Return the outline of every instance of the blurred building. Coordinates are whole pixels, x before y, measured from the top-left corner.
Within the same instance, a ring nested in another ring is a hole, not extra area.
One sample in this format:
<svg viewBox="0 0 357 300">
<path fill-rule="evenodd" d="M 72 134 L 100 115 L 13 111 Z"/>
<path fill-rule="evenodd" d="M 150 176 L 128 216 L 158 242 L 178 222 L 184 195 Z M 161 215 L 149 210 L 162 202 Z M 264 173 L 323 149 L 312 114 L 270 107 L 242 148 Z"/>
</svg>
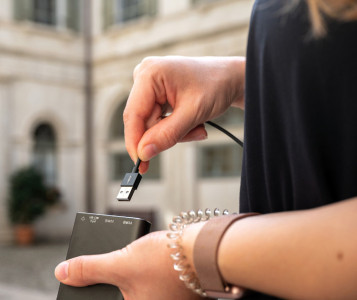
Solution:
<svg viewBox="0 0 357 300">
<path fill-rule="evenodd" d="M 0 0 L 0 241 L 9 241 L 11 229 L 6 212 L 7 185 L 9 176 L 20 167 L 33 164 L 41 170 L 48 184 L 57 186 L 62 194 L 62 204 L 52 209 L 36 224 L 39 234 L 52 237 L 69 236 L 76 211 L 85 211 L 139 215 L 146 213 L 155 215 L 157 229 L 165 227 L 171 216 L 181 211 L 193 208 L 218 207 L 237 210 L 241 161 L 241 149 L 226 136 L 214 129 L 209 129 L 208 141 L 198 143 L 180 144 L 160 155 L 152 161 L 150 171 L 143 180 L 131 203 L 117 203 L 116 196 L 124 173 L 131 170 L 132 164 L 125 150 L 123 133 L 122 114 L 132 83 L 132 73 L 134 68 L 144 57 L 154 55 L 187 55 L 191 56 L 222 55 L 245 55 L 246 39 L 252 1 L 246 0 L 82 0 Z M 217 121 L 233 133 L 242 137 L 243 115 L 238 109 L 232 109 L 228 114 Z"/>
</svg>

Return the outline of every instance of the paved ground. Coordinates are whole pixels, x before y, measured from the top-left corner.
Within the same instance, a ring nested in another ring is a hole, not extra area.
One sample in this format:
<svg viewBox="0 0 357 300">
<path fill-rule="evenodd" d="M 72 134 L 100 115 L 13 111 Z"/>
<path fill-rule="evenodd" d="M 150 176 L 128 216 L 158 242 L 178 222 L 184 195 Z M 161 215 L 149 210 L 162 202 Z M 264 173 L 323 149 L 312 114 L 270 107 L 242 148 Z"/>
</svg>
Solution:
<svg viewBox="0 0 357 300">
<path fill-rule="evenodd" d="M 65 258 L 67 250 L 67 243 L 59 243 L 55 244 L 39 244 L 29 247 L 1 246 L 0 249 L 0 300 L 52 300 L 56 299 L 58 287 L 58 283 L 53 274 L 54 269 L 57 264 Z"/>
</svg>

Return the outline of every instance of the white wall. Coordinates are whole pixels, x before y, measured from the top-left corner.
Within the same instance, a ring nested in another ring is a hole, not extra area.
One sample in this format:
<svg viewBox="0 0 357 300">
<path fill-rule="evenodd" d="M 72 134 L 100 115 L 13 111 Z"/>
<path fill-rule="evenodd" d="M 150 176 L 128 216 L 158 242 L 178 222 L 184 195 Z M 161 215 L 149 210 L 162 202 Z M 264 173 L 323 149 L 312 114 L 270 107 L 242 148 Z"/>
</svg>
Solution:
<svg viewBox="0 0 357 300">
<path fill-rule="evenodd" d="M 49 27 L 28 23 L 15 23 L 11 21 L 10 1 L 1 0 L 0 27 L 0 137 L 0 196 L 0 230 L 6 229 L 6 208 L 4 204 L 6 197 L 6 183 L 10 174 L 18 168 L 31 164 L 33 143 L 32 138 L 33 131 L 38 124 L 46 121 L 53 125 L 56 132 L 58 145 L 58 186 L 63 194 L 62 205 L 53 209 L 43 218 L 36 223 L 38 235 L 47 236 L 68 236 L 72 229 L 75 212 L 85 208 L 84 188 L 84 103 L 83 82 L 84 78 L 83 57 L 83 47 L 81 38 L 69 32 L 59 32 Z M 6 239 L 0 231 L 0 242 Z"/>
</svg>

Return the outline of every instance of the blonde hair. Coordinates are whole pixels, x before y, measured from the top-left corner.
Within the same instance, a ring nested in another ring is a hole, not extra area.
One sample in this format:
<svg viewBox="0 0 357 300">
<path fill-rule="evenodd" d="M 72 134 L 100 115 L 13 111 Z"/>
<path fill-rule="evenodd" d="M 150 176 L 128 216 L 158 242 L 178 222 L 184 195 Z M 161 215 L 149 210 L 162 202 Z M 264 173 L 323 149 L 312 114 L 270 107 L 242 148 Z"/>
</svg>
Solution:
<svg viewBox="0 0 357 300">
<path fill-rule="evenodd" d="M 313 35 L 317 37 L 321 37 L 327 34 L 326 24 L 324 19 L 324 15 L 341 21 L 348 21 L 357 20 L 357 0 L 306 0 L 309 8 L 310 20 L 311 20 L 312 28 Z"/>
</svg>

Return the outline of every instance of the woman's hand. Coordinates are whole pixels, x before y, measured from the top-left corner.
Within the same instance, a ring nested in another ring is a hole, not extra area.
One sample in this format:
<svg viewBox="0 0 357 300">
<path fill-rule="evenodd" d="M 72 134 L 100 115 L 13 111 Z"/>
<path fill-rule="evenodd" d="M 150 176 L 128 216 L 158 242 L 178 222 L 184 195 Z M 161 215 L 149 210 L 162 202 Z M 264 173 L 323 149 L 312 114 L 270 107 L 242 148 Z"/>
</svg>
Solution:
<svg viewBox="0 0 357 300">
<path fill-rule="evenodd" d="M 121 291 L 126 300 L 147 300 L 151 299 L 164 300 L 169 299 L 176 300 L 191 300 L 200 299 L 200 297 L 187 288 L 179 279 L 178 274 L 173 268 L 173 263 L 170 257 L 170 250 L 167 246 L 168 240 L 166 236 L 166 232 L 162 231 L 149 234 L 135 241 L 123 249 L 101 255 L 83 256 L 71 259 L 58 265 L 55 271 L 55 274 L 58 280 L 65 284 L 75 286 L 85 286 L 100 283 L 105 283 L 117 286 Z"/>
<path fill-rule="evenodd" d="M 231 105 L 243 107 L 244 101 L 245 58 L 239 57 L 203 57 L 199 58 L 177 57 L 153 57 L 144 59 L 134 70 L 134 82 L 124 113 L 125 137 L 126 147 L 134 162 L 139 156 L 143 162 L 147 162 L 154 156 L 179 142 L 205 139 L 208 135 L 202 123 L 220 115 Z M 140 172 L 145 173 L 148 168 L 148 163 L 141 163 Z M 168 109 L 172 109 L 172 114 L 163 120 L 162 116 Z"/>
</svg>

